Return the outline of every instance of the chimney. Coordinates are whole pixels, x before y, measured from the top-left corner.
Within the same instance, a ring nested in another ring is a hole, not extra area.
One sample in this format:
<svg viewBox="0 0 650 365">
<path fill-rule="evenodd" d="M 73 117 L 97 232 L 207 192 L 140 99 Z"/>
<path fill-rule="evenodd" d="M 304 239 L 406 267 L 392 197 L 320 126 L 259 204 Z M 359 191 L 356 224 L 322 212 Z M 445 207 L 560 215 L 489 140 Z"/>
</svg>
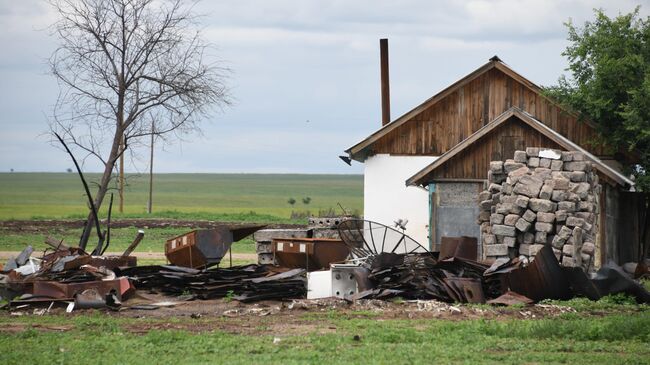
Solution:
<svg viewBox="0 0 650 365">
<path fill-rule="evenodd" d="M 382 127 L 390 123 L 390 103 L 389 80 L 389 70 L 388 47 L 388 39 L 380 39 L 380 57 L 381 79 L 381 93 L 382 115 Z"/>
</svg>

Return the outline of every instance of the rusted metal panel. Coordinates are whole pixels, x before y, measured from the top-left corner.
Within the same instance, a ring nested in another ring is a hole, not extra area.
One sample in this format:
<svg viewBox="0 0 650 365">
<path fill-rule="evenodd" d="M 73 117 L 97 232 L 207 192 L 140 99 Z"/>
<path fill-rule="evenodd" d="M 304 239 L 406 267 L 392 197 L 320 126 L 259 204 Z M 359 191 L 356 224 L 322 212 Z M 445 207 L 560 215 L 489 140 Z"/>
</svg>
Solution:
<svg viewBox="0 0 650 365">
<path fill-rule="evenodd" d="M 552 250 L 551 246 L 545 245 L 537 254 L 533 262 L 526 267 L 515 270 L 509 273 L 508 280 L 510 289 L 535 301 L 539 301 L 545 299 L 568 299 L 572 297 L 572 293 L 567 279 Z"/>
<path fill-rule="evenodd" d="M 440 253 L 439 255 L 440 259 L 445 259 L 451 257 L 457 257 L 477 261 L 477 239 L 474 237 L 463 236 L 461 237 L 442 237 L 441 240 Z"/>
<path fill-rule="evenodd" d="M 33 282 L 33 295 L 36 297 L 45 297 L 58 299 L 73 298 L 78 294 L 88 289 L 94 289 L 102 296 L 112 293 L 116 294 L 119 298 L 132 289 L 132 287 L 127 277 L 122 277 L 114 280 L 91 281 L 72 283 L 64 283 L 52 281 L 37 281 Z"/>
<path fill-rule="evenodd" d="M 92 256 L 90 260 L 88 261 L 88 265 L 99 267 L 104 267 L 111 270 L 118 267 L 132 267 L 137 266 L 137 256 Z"/>
<path fill-rule="evenodd" d="M 304 268 L 310 271 L 318 270 L 328 268 L 330 264 L 344 261 L 349 256 L 349 249 L 341 240 L 331 239 L 298 238 L 292 239 L 274 239 L 272 249 L 279 266 L 291 268 Z"/>
<path fill-rule="evenodd" d="M 481 280 L 473 278 L 452 277 L 444 278 L 444 282 L 452 288 L 452 290 L 458 298 L 457 302 L 468 303 L 485 303 L 485 297 L 483 291 Z"/>
</svg>

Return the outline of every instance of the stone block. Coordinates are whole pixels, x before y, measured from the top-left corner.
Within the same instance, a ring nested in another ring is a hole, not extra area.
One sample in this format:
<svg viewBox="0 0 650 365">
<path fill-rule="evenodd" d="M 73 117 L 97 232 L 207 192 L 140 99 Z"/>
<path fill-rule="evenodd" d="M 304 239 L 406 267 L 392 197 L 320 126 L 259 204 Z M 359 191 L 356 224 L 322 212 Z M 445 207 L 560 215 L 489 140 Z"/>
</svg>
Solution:
<svg viewBox="0 0 650 365">
<path fill-rule="evenodd" d="M 526 196 L 530 198 L 536 198 L 543 185 L 543 180 L 533 176 L 525 175 L 520 177 L 516 185 L 514 186 L 513 191 L 515 194 L 522 195 Z"/>
<path fill-rule="evenodd" d="M 516 246 L 516 238 L 514 237 L 504 237 L 503 241 L 503 245 L 504 244 L 511 248 Z"/>
<path fill-rule="evenodd" d="M 559 175 L 554 177 L 553 178 L 553 186 L 554 190 L 568 190 L 569 186 L 570 180 L 564 177 L 564 176 Z"/>
<path fill-rule="evenodd" d="M 538 178 L 542 180 L 543 181 L 550 179 L 552 176 L 552 170 L 550 170 L 550 168 L 537 167 L 533 172 L 533 176 Z"/>
<path fill-rule="evenodd" d="M 539 167 L 544 168 L 549 168 L 550 170 L 551 160 L 547 158 L 546 158 L 540 158 L 540 160 Z"/>
<path fill-rule="evenodd" d="M 580 182 L 575 185 L 570 187 L 570 192 L 577 194 L 580 198 L 580 199 L 585 200 L 587 197 L 590 191 L 591 187 L 589 183 L 585 182 Z"/>
<path fill-rule="evenodd" d="M 522 255 L 530 256 L 530 253 L 529 255 L 531 245 L 529 244 L 520 244 L 519 249 L 519 254 Z"/>
<path fill-rule="evenodd" d="M 491 200 L 484 200 L 479 203 L 479 208 L 482 210 L 490 210 L 491 206 L 493 205 L 493 201 Z"/>
<path fill-rule="evenodd" d="M 539 167 L 540 159 L 537 157 L 530 157 L 528 160 L 528 166 L 531 168 L 535 168 Z"/>
<path fill-rule="evenodd" d="M 548 223 L 553 223 L 555 220 L 555 214 L 551 212 L 538 212 L 536 216 L 536 220 L 539 222 Z"/>
<path fill-rule="evenodd" d="M 564 226 L 563 225 L 559 232 L 558 230 L 557 236 L 566 241 L 571 235 L 573 230 L 568 227 Z"/>
<path fill-rule="evenodd" d="M 513 185 L 509 183 L 505 182 L 507 183 L 502 183 L 502 191 L 501 189 L 502 194 L 508 195 L 512 194 L 513 190 Z"/>
<path fill-rule="evenodd" d="M 530 246 L 529 251 L 529 256 L 535 256 L 544 246 L 544 244 L 534 244 Z"/>
<path fill-rule="evenodd" d="M 581 252 L 589 255 L 593 256 L 595 252 L 595 244 L 592 242 L 584 242 L 581 248 Z"/>
<path fill-rule="evenodd" d="M 564 245 L 566 243 L 566 239 L 564 239 L 558 235 L 555 235 L 551 243 L 552 246 L 557 249 L 561 249 Z"/>
<path fill-rule="evenodd" d="M 304 238 L 308 238 L 309 232 L 307 229 L 266 229 L 257 231 L 253 235 L 253 239 L 257 242 L 272 242 L 273 239 Z"/>
<path fill-rule="evenodd" d="M 502 188 L 500 184 L 493 183 L 489 185 L 488 190 L 492 194 L 501 192 Z"/>
<path fill-rule="evenodd" d="M 503 172 L 503 161 L 491 161 L 490 164 L 490 171 L 494 174 L 502 174 Z"/>
<path fill-rule="evenodd" d="M 579 227 L 574 227 L 572 234 L 573 242 L 574 245 L 579 248 L 582 246 L 583 242 L 583 230 Z"/>
<path fill-rule="evenodd" d="M 492 234 L 484 234 L 483 236 L 482 234 L 483 243 L 487 245 L 496 244 L 496 236 Z"/>
<path fill-rule="evenodd" d="M 508 177 L 507 182 L 508 182 L 513 185 L 516 184 L 521 176 L 523 176 L 529 173 L 530 171 L 529 167 L 524 166 L 520 168 L 513 171 L 508 174 Z"/>
<path fill-rule="evenodd" d="M 562 251 L 560 249 L 552 248 L 553 252 L 555 256 L 559 263 L 560 262 L 561 258 Z"/>
<path fill-rule="evenodd" d="M 562 155 L 561 151 L 557 150 L 549 149 L 540 149 L 539 153 L 539 157 L 541 158 L 545 158 L 553 160 L 560 160 L 562 156 Z"/>
<path fill-rule="evenodd" d="M 534 229 L 539 232 L 542 232 L 549 233 L 553 231 L 553 224 L 541 222 L 536 222 L 534 226 Z"/>
<path fill-rule="evenodd" d="M 557 210 L 555 213 L 556 221 L 559 222 L 565 222 L 568 216 L 567 212 L 563 210 Z"/>
<path fill-rule="evenodd" d="M 576 160 L 569 162 L 565 162 L 563 166 L 563 170 L 568 171 L 586 171 L 587 169 L 587 165 L 585 161 L 574 161 Z M 574 158 L 575 160 L 575 155 Z"/>
<path fill-rule="evenodd" d="M 569 216 L 566 220 L 566 226 L 573 227 L 583 227 L 584 223 L 584 219 L 577 217 L 573 216 Z"/>
<path fill-rule="evenodd" d="M 566 191 L 564 190 L 553 190 L 551 194 L 551 200 L 555 202 L 559 202 L 567 199 L 568 195 Z"/>
<path fill-rule="evenodd" d="M 507 160 L 503 165 L 504 172 L 507 174 L 520 168 L 526 166 L 522 163 L 520 163 L 513 161 L 515 160 Z"/>
<path fill-rule="evenodd" d="M 547 232 L 539 231 L 538 230 L 535 234 L 535 238 L 534 242 L 537 243 L 542 244 L 546 244 L 547 240 Z"/>
<path fill-rule="evenodd" d="M 493 225 L 492 228 L 492 233 L 496 235 L 506 236 L 511 237 L 515 237 L 515 227 L 513 226 L 501 225 Z"/>
<path fill-rule="evenodd" d="M 566 244 L 562 247 L 562 251 L 563 255 L 568 256 L 574 256 L 575 252 L 575 247 L 574 245 Z"/>
<path fill-rule="evenodd" d="M 544 185 L 543 185 L 540 191 L 539 196 L 540 199 L 551 199 L 553 190 L 553 187 L 550 185 L 546 184 Z"/>
<path fill-rule="evenodd" d="M 558 203 L 558 210 L 562 210 L 568 212 L 575 212 L 576 208 L 576 204 L 574 202 L 568 201 L 563 201 Z"/>
<path fill-rule="evenodd" d="M 484 210 L 482 211 L 480 211 L 479 214 L 478 219 L 479 223 L 488 222 L 490 221 L 490 211 Z"/>
<path fill-rule="evenodd" d="M 515 205 L 516 205 L 522 208 L 527 208 L 528 204 L 530 198 L 526 196 L 522 195 L 518 195 L 515 201 Z"/>
<path fill-rule="evenodd" d="M 553 210 L 554 204 L 554 203 L 549 200 L 545 199 L 540 199 L 534 198 L 529 200 L 529 204 L 528 204 L 530 209 L 535 212 L 549 212 Z"/>
<path fill-rule="evenodd" d="M 507 255 L 508 253 L 508 246 L 505 244 L 491 244 L 493 245 L 488 245 L 484 246 L 485 254 L 487 256 L 496 256 Z"/>
<path fill-rule="evenodd" d="M 570 176 L 570 180 L 573 182 L 584 182 L 587 180 L 587 176 L 585 172 L 583 171 L 572 171 Z"/>
<path fill-rule="evenodd" d="M 495 213 L 490 215 L 490 223 L 493 225 L 498 224 L 502 224 L 505 216 L 503 214 Z"/>
<path fill-rule="evenodd" d="M 514 161 L 520 163 L 526 163 L 527 161 L 527 156 L 526 151 L 524 151 L 518 150 L 514 152 Z"/>
<path fill-rule="evenodd" d="M 531 244 L 535 242 L 535 234 L 533 233 L 527 232 L 523 234 L 523 240 L 522 238 L 523 243 L 527 244 Z"/>
<path fill-rule="evenodd" d="M 565 267 L 575 267 L 579 266 L 576 262 L 573 257 L 567 256 L 563 256 L 561 265 Z"/>
<path fill-rule="evenodd" d="M 526 210 L 522 216 L 523 219 L 527 221 L 532 223 L 533 222 L 536 220 L 536 213 L 530 210 Z"/>
<path fill-rule="evenodd" d="M 552 160 L 551 163 L 550 167 L 552 171 L 561 171 L 563 166 L 563 162 L 560 160 Z"/>
<path fill-rule="evenodd" d="M 529 222 L 522 218 L 519 218 L 516 223 L 515 226 L 516 229 L 522 232 L 526 232 L 531 228 L 532 224 L 533 223 Z"/>
<path fill-rule="evenodd" d="M 507 214 L 504 219 L 503 224 L 510 226 L 515 226 L 516 222 L 520 219 L 520 216 L 516 214 Z"/>
<path fill-rule="evenodd" d="M 485 190 L 481 192 L 480 192 L 478 196 L 478 200 L 479 202 L 481 201 L 488 200 L 492 199 L 492 193 L 489 191 Z"/>
<path fill-rule="evenodd" d="M 539 157 L 539 153 L 540 149 L 536 147 L 527 147 L 526 149 L 526 153 L 528 157 Z"/>
<path fill-rule="evenodd" d="M 510 209 L 511 210 L 513 205 L 508 203 L 501 203 L 496 206 L 496 213 L 504 215 L 504 216 L 510 213 Z"/>
<path fill-rule="evenodd" d="M 595 208 L 595 205 L 592 203 L 584 201 L 580 201 L 579 203 L 578 201 L 578 205 L 577 209 L 582 212 L 586 212 L 590 213 L 594 212 Z"/>
<path fill-rule="evenodd" d="M 563 151 L 561 154 L 561 160 L 565 162 L 568 162 L 573 160 L 573 153 L 568 151 Z"/>
<path fill-rule="evenodd" d="M 583 161 L 585 160 L 585 156 L 584 153 L 577 151 L 573 151 L 572 156 L 573 154 L 573 161 Z"/>
</svg>

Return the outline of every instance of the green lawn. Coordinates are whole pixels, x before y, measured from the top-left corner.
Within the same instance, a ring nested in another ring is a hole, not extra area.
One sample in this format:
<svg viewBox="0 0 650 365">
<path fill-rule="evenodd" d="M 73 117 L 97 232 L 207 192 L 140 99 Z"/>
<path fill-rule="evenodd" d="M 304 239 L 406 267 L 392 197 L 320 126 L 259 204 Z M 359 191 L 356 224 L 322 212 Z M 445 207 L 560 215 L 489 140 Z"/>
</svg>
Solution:
<svg viewBox="0 0 650 365">
<path fill-rule="evenodd" d="M 238 318 L 217 317 L 193 319 L 185 317 L 169 317 L 159 320 L 143 318 L 118 318 L 106 315 L 0 317 L 0 327 L 22 324 L 25 328 L 15 333 L 0 332 L 0 364 L 69 363 L 124 364 L 167 363 L 200 364 L 207 363 L 254 364 L 560 364 L 650 364 L 650 312 L 643 311 L 598 317 L 573 313 L 550 319 L 464 320 L 456 321 L 432 319 L 408 320 L 381 319 L 368 312 L 341 314 L 334 312 L 297 314 L 301 324 L 314 324 L 308 331 L 294 331 L 290 325 L 283 330 L 272 330 L 273 316 L 266 317 L 257 324 L 258 334 L 233 334 L 218 329 L 229 323 L 234 328 L 244 323 Z M 202 333 L 173 329 L 158 329 L 178 325 L 191 320 L 195 328 L 203 328 Z M 63 332 L 49 332 L 30 326 L 66 325 L 72 328 Z M 134 333 L 128 329 L 140 326 L 157 329 Z"/>
<path fill-rule="evenodd" d="M 288 220 L 292 211 L 304 212 L 308 210 L 315 215 L 321 210 L 333 209 L 340 213 L 337 202 L 351 212 L 361 213 L 363 204 L 363 177 L 359 175 L 307 175 L 285 174 L 154 174 L 154 216 L 175 218 L 271 222 Z M 0 219 L 15 219 L 84 217 L 87 211 L 83 188 L 76 173 L 0 173 Z M 115 201 L 114 217 L 145 217 L 148 194 L 148 175 L 127 175 L 127 187 L 125 191 L 125 214 L 117 214 L 117 195 Z M 93 193 L 92 182 L 98 180 L 100 174 L 86 174 Z M 311 202 L 307 205 L 301 201 L 306 197 L 311 197 Z M 293 206 L 288 203 L 290 197 L 297 201 Z M 108 204 L 106 199 L 103 216 Z"/>
</svg>

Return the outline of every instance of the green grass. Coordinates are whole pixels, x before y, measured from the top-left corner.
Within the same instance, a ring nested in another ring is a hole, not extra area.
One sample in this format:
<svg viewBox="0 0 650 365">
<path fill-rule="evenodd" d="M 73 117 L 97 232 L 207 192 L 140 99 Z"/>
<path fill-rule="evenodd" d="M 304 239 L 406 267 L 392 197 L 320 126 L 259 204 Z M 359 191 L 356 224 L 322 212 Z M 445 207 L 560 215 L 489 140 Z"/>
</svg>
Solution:
<svg viewBox="0 0 650 365">
<path fill-rule="evenodd" d="M 197 333 L 180 330 L 153 330 L 143 334 L 131 334 L 126 327 L 155 322 L 176 324 L 189 319 L 172 317 L 159 320 L 117 318 L 101 314 L 96 315 L 28 317 L 14 318 L 0 317 L 0 327 L 17 322 L 27 324 L 27 329 L 15 334 L 0 334 L 0 363 L 91 363 L 104 364 L 123 363 L 134 364 L 154 363 L 302 364 L 310 363 L 345 364 L 456 364 L 520 364 L 524 363 L 541 364 L 650 364 L 650 312 L 583 318 L 577 315 L 563 316 L 559 318 L 534 320 L 386 320 L 349 316 L 326 317 L 307 333 L 294 333 L 290 326 L 275 331 L 270 318 L 261 321 L 258 327 L 264 331 L 259 335 L 230 334 L 219 330 Z M 231 321 L 235 324 L 242 319 L 204 318 L 193 320 L 197 327 L 208 328 Z M 61 333 L 39 331 L 29 325 L 73 324 L 74 329 Z M 281 337 L 281 342 L 274 344 L 273 337 Z M 331 333 L 319 333 L 329 327 Z"/>
<path fill-rule="evenodd" d="M 41 252 L 50 247 L 43 243 L 48 233 L 13 232 L 0 227 L 0 251 L 21 251 L 28 245 L 32 245 L 36 252 Z M 154 229 L 145 229 L 145 235 L 143 239 L 134 252 L 164 252 L 164 243 L 168 239 L 192 230 L 188 228 L 156 228 Z M 111 242 L 107 252 L 122 252 L 130 245 L 137 233 L 138 229 L 134 227 L 127 228 L 117 228 L 111 230 Z M 58 239 L 64 239 L 64 242 L 77 246 L 81 229 L 58 229 L 48 234 Z M 255 253 L 255 244 L 252 238 L 247 238 L 232 244 L 232 253 Z M 92 236 L 88 248 L 90 248 L 92 244 L 96 244 L 96 237 Z"/>
<path fill-rule="evenodd" d="M 285 174 L 154 174 L 154 217 L 237 221 L 282 222 L 289 220 L 292 211 L 309 211 L 315 215 L 320 210 L 334 209 L 340 213 L 337 202 L 351 212 L 362 210 L 363 188 L 363 179 L 361 175 L 307 175 Z M 0 173 L 0 219 L 62 218 L 66 217 L 83 218 L 87 211 L 83 188 L 76 173 Z M 148 198 L 148 175 L 128 176 L 125 192 L 125 203 L 124 214 L 117 213 L 117 195 L 115 199 L 114 217 L 146 217 L 146 206 Z M 85 175 L 91 185 L 91 193 L 95 191 L 91 182 L 99 180 L 99 174 L 89 174 Z M 101 209 L 104 218 L 108 202 L 108 197 Z M 286 202 L 291 197 L 297 200 L 293 207 Z M 302 202 L 303 197 L 311 197 L 311 202 L 307 205 Z"/>
</svg>

